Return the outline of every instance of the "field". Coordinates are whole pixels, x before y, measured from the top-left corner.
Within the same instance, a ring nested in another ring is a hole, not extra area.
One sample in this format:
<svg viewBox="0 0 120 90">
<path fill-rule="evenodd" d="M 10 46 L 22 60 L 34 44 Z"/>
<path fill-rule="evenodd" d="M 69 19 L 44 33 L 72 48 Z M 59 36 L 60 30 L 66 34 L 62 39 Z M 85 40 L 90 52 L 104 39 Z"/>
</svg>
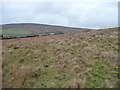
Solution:
<svg viewBox="0 0 120 90">
<path fill-rule="evenodd" d="M 24 37 L 31 34 L 31 32 L 30 31 L 22 30 L 2 30 L 2 34 L 4 38 L 5 38 L 9 37 L 7 38 L 12 37 Z"/>
<path fill-rule="evenodd" d="M 18 24 L 10 24 L 0 25 L 1 28 L 2 26 L 2 30 L 0 30 L 1 34 L 0 32 L 0 37 L 3 39 L 7 39 L 20 38 L 32 37 L 39 36 L 46 36 L 51 34 L 49 33 L 60 34 L 66 33 L 70 32 L 74 32 L 76 31 L 76 32 L 81 30 L 85 30 L 82 28 L 74 28 L 59 26 L 47 25 L 41 24 L 27 23 L 22 23 Z"/>
<path fill-rule="evenodd" d="M 32 37 L 39 36 L 47 36 L 51 34 L 49 33 L 54 33 L 54 35 L 61 34 L 63 34 L 63 32 L 59 31 L 50 32 L 40 33 L 33 33 L 32 31 L 28 30 L 25 29 L 25 30 L 11 29 L 7 30 L 0 30 L 1 33 L 0 34 L 2 37 L 0 38 L 5 39 L 9 39 L 22 38 Z"/>
<path fill-rule="evenodd" d="M 68 33 L 60 35 L 45 36 L 45 37 L 41 36 L 37 37 L 16 39 L 6 40 L 2 40 L 2 46 L 3 44 L 2 50 L 3 64 L 2 62 L 3 72 L 3 88 L 13 88 L 17 87 L 22 88 L 113 88 L 118 87 L 117 81 L 118 82 L 117 76 L 118 72 L 118 30 L 116 29 L 107 29 L 105 30 L 98 30 L 80 31 L 76 33 L 72 34 Z"/>
</svg>

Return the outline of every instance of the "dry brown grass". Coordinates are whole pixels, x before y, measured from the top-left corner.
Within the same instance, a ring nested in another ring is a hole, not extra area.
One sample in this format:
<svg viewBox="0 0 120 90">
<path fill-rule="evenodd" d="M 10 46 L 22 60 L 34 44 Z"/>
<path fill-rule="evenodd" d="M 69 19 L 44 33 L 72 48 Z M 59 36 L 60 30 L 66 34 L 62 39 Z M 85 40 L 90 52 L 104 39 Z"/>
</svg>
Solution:
<svg viewBox="0 0 120 90">
<path fill-rule="evenodd" d="M 77 79 L 76 78 L 67 82 L 66 83 L 64 87 L 65 88 L 85 88 L 85 80 Z"/>
<path fill-rule="evenodd" d="M 43 88 L 50 87 L 61 88 L 59 87 L 71 88 L 102 87 L 111 87 L 112 83 L 112 87 L 117 87 L 113 84 L 116 82 L 116 74 L 114 70 L 115 70 L 117 64 L 118 54 L 118 48 L 117 46 L 118 40 L 117 30 L 104 30 L 98 31 L 92 30 L 90 31 L 80 31 L 79 33 L 69 34 L 58 35 L 39 37 L 26 38 L 18 39 L 7 40 L 3 40 L 3 54 L 2 52 L 3 58 L 3 87 L 20 87 L 25 88 L 29 87 L 30 88 L 34 87 L 38 88 L 39 87 Z M 109 84 L 108 86 L 107 84 L 103 85 L 104 82 L 114 82 Z"/>
</svg>

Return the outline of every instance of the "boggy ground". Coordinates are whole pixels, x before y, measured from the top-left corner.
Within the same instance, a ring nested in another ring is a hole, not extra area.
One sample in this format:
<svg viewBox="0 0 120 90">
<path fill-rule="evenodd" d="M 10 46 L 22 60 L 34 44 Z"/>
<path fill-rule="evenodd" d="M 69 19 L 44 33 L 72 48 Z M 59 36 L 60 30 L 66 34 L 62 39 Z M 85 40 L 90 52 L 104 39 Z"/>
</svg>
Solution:
<svg viewBox="0 0 120 90">
<path fill-rule="evenodd" d="M 22 88 L 72 88 L 112 88 L 117 87 L 117 80 L 118 82 L 117 76 L 118 70 L 117 72 L 118 67 L 117 62 L 118 64 L 118 32 L 117 28 L 112 30 L 101 30 L 97 31 L 93 30 L 87 31 L 80 31 L 79 33 L 65 34 L 61 35 L 45 36 L 26 38 L 7 40 L 3 40 L 2 43 L 3 47 L 2 48 L 2 62 L 3 74 L 3 88 L 13 88 L 17 87 Z"/>
</svg>

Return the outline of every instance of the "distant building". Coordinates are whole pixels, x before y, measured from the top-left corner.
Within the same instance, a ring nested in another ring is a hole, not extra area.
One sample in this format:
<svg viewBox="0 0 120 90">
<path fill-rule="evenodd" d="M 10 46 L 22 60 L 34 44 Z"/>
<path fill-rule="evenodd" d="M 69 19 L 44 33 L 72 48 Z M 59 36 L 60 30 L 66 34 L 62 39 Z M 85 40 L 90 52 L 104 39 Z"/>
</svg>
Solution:
<svg viewBox="0 0 120 90">
<path fill-rule="evenodd" d="M 52 32 L 51 31 L 50 35 L 54 35 L 56 33 Z"/>
<path fill-rule="evenodd" d="M 45 32 L 45 34 L 49 35 L 53 35 L 64 34 L 63 32 L 57 31 L 55 32 Z"/>
</svg>

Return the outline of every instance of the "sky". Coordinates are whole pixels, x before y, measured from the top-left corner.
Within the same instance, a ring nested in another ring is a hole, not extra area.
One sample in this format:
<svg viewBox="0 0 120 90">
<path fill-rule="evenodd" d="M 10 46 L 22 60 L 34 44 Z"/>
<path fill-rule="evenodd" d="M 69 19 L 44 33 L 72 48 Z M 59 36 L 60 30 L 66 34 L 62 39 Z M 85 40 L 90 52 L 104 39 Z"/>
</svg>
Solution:
<svg viewBox="0 0 120 90">
<path fill-rule="evenodd" d="M 118 25 L 118 1 L 120 0 L 2 0 L 0 3 L 0 8 L 2 8 L 2 13 L 1 11 L 0 18 L 2 19 L 0 22 L 0 24 L 17 23 L 38 23 L 43 24 L 56 25 L 72 27 L 85 28 L 100 28 L 117 27 Z"/>
</svg>

